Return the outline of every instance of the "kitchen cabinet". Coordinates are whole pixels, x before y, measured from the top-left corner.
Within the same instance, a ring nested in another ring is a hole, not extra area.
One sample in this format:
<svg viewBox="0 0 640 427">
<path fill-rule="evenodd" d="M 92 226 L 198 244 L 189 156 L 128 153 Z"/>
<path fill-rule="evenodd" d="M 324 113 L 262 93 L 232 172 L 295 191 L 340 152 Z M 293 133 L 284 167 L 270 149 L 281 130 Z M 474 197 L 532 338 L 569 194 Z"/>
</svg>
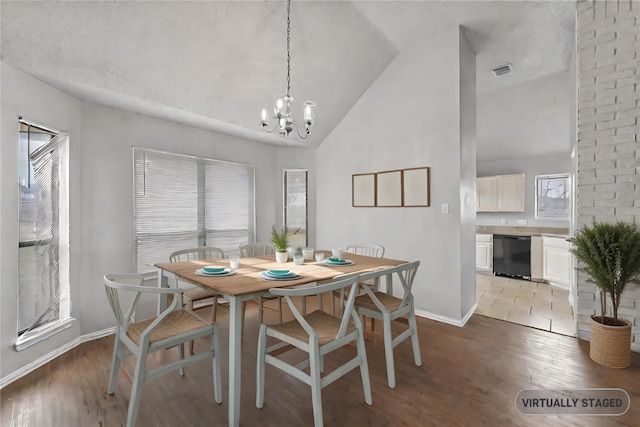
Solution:
<svg viewBox="0 0 640 427">
<path fill-rule="evenodd" d="M 476 182 L 477 212 L 524 212 L 525 191 L 524 190 L 525 174 L 512 174 L 510 175 L 503 175 L 478 177 Z"/>
<path fill-rule="evenodd" d="M 548 236 L 543 236 L 543 279 L 551 283 L 567 289 L 569 288 L 572 271 L 572 259 L 570 251 L 570 243 L 565 238 Z"/>
<path fill-rule="evenodd" d="M 489 234 L 476 234 L 476 269 L 480 271 L 487 271 L 491 272 L 493 265 L 493 235 Z"/>
</svg>

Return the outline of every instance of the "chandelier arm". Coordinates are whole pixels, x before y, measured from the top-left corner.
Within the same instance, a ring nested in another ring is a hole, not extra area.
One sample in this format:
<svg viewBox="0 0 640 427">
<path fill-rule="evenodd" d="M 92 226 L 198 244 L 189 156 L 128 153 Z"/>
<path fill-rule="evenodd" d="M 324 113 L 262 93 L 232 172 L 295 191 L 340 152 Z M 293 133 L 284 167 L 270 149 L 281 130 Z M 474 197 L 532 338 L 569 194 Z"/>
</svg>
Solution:
<svg viewBox="0 0 640 427">
<path fill-rule="evenodd" d="M 299 138 L 304 140 L 305 139 L 308 137 L 309 133 L 308 129 L 305 129 L 305 131 L 302 135 L 300 132 L 300 128 L 297 122 L 293 121 L 289 124 L 293 127 L 291 128 L 295 127 L 296 133 L 297 133 Z"/>
<path fill-rule="evenodd" d="M 273 133 L 278 127 L 279 129 L 279 125 L 278 121 L 276 121 L 271 129 L 267 129 L 268 124 L 263 123 L 262 126 L 263 131 L 269 133 Z"/>
</svg>

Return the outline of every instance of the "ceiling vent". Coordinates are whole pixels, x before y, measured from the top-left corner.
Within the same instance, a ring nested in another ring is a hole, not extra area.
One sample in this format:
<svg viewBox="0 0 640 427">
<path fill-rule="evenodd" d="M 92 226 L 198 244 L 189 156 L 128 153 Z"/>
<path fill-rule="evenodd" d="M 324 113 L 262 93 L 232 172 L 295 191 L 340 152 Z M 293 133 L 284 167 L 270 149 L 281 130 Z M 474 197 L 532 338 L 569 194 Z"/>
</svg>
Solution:
<svg viewBox="0 0 640 427">
<path fill-rule="evenodd" d="M 510 64 L 506 64 L 492 69 L 494 76 L 498 77 L 511 72 L 513 71 L 512 65 Z"/>
</svg>

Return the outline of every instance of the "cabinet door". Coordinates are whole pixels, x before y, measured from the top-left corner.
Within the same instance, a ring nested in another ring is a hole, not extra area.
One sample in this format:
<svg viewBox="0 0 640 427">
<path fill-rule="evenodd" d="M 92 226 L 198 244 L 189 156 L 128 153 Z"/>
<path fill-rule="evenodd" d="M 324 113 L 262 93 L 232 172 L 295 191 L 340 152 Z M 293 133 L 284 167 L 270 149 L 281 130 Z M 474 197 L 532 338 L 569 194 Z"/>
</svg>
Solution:
<svg viewBox="0 0 640 427">
<path fill-rule="evenodd" d="M 481 270 L 492 271 L 492 260 L 493 256 L 492 251 L 492 244 L 487 242 L 476 242 L 476 269 Z"/>
<path fill-rule="evenodd" d="M 569 244 L 564 239 L 554 238 L 545 238 L 543 240 L 543 278 L 547 281 L 567 287 L 570 285 L 571 263 L 571 255 L 569 251 Z"/>
<path fill-rule="evenodd" d="M 514 212 L 524 212 L 524 174 L 516 174 L 514 175 L 507 175 L 499 176 L 498 186 L 499 188 L 499 197 L 500 202 L 499 209 L 501 211 Z"/>
<path fill-rule="evenodd" d="M 497 198 L 497 176 L 490 176 L 488 177 L 478 177 L 477 180 L 476 190 L 477 200 L 477 211 L 481 212 L 484 211 L 496 211 L 498 207 Z"/>
</svg>

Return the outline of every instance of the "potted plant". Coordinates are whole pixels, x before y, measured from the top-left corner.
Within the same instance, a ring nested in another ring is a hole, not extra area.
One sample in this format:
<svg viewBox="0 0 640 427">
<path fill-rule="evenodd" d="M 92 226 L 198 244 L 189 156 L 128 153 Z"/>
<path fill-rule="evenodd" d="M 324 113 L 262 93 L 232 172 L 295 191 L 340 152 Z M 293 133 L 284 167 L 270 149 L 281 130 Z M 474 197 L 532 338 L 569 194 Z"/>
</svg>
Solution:
<svg viewBox="0 0 640 427">
<path fill-rule="evenodd" d="M 579 262 L 578 270 L 588 275 L 587 282 L 595 284 L 600 289 L 600 315 L 593 315 L 591 323 L 590 354 L 591 359 L 604 366 L 614 368 L 627 368 L 630 364 L 631 322 L 617 318 L 621 295 L 628 284 L 640 285 L 640 231 L 635 223 L 616 222 L 615 224 L 594 222 L 589 226 L 585 225 L 572 240 L 573 246 L 571 250 Z M 609 294 L 613 317 L 607 315 L 607 295 Z"/>
<path fill-rule="evenodd" d="M 282 263 L 287 262 L 288 256 L 288 238 L 287 234 L 286 229 L 282 229 L 279 233 L 275 228 L 275 226 L 272 226 L 272 235 L 271 240 L 273 245 L 276 252 L 276 261 Z"/>
</svg>

